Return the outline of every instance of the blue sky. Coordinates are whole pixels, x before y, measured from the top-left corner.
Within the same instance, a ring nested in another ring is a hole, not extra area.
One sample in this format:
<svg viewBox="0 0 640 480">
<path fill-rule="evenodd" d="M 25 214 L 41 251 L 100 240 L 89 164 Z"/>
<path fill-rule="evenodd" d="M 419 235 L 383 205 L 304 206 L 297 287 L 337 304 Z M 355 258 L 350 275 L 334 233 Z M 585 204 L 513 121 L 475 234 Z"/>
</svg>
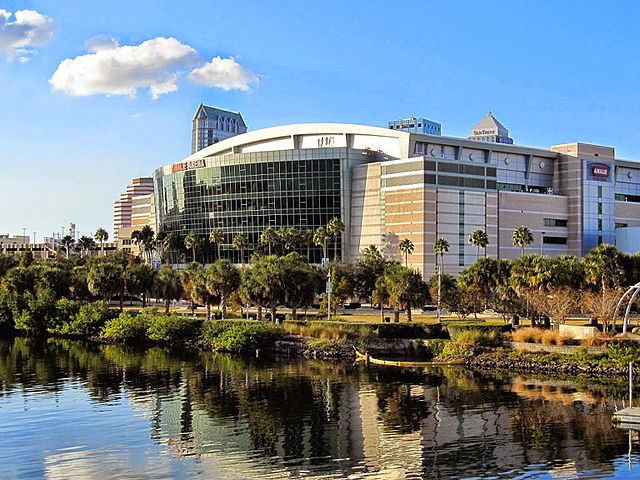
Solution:
<svg viewBox="0 0 640 480">
<path fill-rule="evenodd" d="M 190 121 L 199 102 L 241 111 L 251 130 L 288 123 L 331 121 L 385 126 L 387 120 L 410 115 L 421 116 L 442 122 L 444 135 L 467 136 L 471 126 L 491 109 L 518 144 L 546 147 L 559 143 L 579 141 L 615 146 L 618 158 L 640 159 L 639 35 L 636 27 L 640 6 L 633 2 L 618 2 L 605 8 L 603 2 L 423 1 L 412 2 L 340 1 L 180 1 L 0 1 L 0 8 L 11 13 L 32 9 L 49 19 L 30 45 L 13 43 L 5 37 L 19 26 L 14 15 L 6 18 L 0 39 L 0 233 L 49 235 L 74 221 L 83 235 L 103 226 L 112 231 L 112 205 L 132 177 L 151 174 L 156 167 L 179 160 L 190 153 Z M 137 70 L 124 79 L 109 69 L 109 62 L 81 64 L 108 49 L 121 57 L 129 54 L 123 46 L 141 47 L 128 57 L 137 61 L 145 52 L 155 66 L 154 55 L 177 54 L 151 81 Z M 146 80 L 162 91 L 154 99 L 146 86 L 139 87 L 134 96 L 117 91 L 125 86 L 145 85 Z M 232 66 L 233 81 L 220 77 L 216 57 Z M 88 71 L 94 77 L 91 85 L 81 83 Z M 191 73 L 202 68 L 199 81 Z"/>
</svg>

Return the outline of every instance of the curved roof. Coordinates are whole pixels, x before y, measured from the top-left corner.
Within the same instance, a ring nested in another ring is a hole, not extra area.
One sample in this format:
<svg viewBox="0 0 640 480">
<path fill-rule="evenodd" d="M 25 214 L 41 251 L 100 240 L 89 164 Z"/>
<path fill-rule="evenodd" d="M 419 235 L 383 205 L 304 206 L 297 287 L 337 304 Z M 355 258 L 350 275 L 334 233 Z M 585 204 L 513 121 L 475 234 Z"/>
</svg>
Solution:
<svg viewBox="0 0 640 480">
<path fill-rule="evenodd" d="M 184 159 L 184 161 L 191 161 L 214 156 L 226 155 L 236 153 L 243 153 L 301 148 L 320 148 L 335 147 L 368 148 L 382 151 L 393 157 L 400 157 L 402 152 L 408 152 L 410 134 L 406 132 L 393 130 L 385 128 L 352 124 L 330 123 L 303 123 L 271 127 L 248 132 L 228 138 L 205 148 Z"/>
</svg>

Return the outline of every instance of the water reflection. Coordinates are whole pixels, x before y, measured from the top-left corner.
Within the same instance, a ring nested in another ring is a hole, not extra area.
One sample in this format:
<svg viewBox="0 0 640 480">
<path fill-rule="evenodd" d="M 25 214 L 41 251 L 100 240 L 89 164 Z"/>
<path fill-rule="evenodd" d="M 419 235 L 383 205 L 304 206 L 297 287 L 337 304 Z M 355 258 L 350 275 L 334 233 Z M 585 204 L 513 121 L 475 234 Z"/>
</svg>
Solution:
<svg viewBox="0 0 640 480">
<path fill-rule="evenodd" d="M 159 348 L 142 350 L 112 345 L 98 345 L 69 340 L 19 338 L 0 341 L 0 459 L 10 477 L 85 478 L 125 477 L 146 478 L 183 478 L 201 474 L 216 478 L 273 478 L 296 477 L 339 478 L 414 478 L 517 477 L 537 473 L 562 477 L 606 478 L 624 475 L 629 444 L 627 433 L 611 427 L 611 413 L 618 394 L 624 391 L 624 382 L 607 384 L 502 376 L 483 376 L 458 368 L 420 370 L 377 368 L 310 361 L 257 361 L 197 352 L 179 354 Z"/>
</svg>

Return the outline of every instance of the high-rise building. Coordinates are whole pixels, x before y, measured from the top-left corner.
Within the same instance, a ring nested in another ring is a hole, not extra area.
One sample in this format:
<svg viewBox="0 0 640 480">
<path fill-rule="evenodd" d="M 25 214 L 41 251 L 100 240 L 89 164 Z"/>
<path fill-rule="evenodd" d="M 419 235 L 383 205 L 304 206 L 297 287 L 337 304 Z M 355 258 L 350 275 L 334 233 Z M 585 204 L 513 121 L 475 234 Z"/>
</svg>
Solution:
<svg viewBox="0 0 640 480">
<path fill-rule="evenodd" d="M 394 121 L 388 121 L 388 128 L 394 130 L 398 130 L 416 133 L 435 135 L 441 135 L 441 124 L 421 117 L 407 117 Z"/>
<path fill-rule="evenodd" d="M 486 116 L 475 125 L 474 125 L 468 138 L 472 140 L 491 143 L 514 144 L 513 139 L 509 137 L 508 129 L 502 125 L 493 115 L 491 111 Z"/>
<path fill-rule="evenodd" d="M 192 154 L 220 141 L 238 134 L 247 132 L 247 127 L 240 113 L 200 104 L 192 121 Z"/>
<path fill-rule="evenodd" d="M 132 181 L 114 204 L 114 241 L 118 241 L 118 232 L 123 227 L 132 227 L 133 200 L 135 197 L 153 194 L 154 190 L 153 185 L 153 178 L 149 177 L 134 178 Z"/>
</svg>

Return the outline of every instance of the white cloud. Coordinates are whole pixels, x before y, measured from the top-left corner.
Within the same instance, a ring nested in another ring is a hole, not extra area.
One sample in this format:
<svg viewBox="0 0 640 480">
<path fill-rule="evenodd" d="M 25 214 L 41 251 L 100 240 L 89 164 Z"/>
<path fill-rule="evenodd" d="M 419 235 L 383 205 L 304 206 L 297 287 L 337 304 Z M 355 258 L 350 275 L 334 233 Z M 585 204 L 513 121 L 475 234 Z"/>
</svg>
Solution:
<svg viewBox="0 0 640 480">
<path fill-rule="evenodd" d="M 135 96 L 138 89 L 148 88 L 151 96 L 155 99 L 164 94 L 176 91 L 178 76 L 183 69 L 190 69 L 199 63 L 197 51 L 188 45 L 183 44 L 174 38 L 157 37 L 136 46 L 120 46 L 112 39 L 101 38 L 89 42 L 88 47 L 91 53 L 62 61 L 49 80 L 53 90 L 74 96 L 87 96 L 97 94 Z"/>
<path fill-rule="evenodd" d="M 32 47 L 39 46 L 45 44 L 51 40 L 53 36 L 53 23 L 52 19 L 33 10 L 20 10 L 15 12 L 15 21 L 9 21 L 13 14 L 5 9 L 0 9 L 0 53 L 4 53 L 9 60 L 13 60 L 16 56 L 21 63 L 27 62 L 32 54 L 37 53 Z"/>
<path fill-rule="evenodd" d="M 244 90 L 248 90 L 252 83 L 257 83 L 258 79 L 257 76 L 237 63 L 234 58 L 228 58 L 214 57 L 211 62 L 207 63 L 200 67 L 194 69 L 189 75 L 189 79 L 199 84 L 215 88 L 220 88 L 226 91 L 234 89 Z"/>
</svg>

